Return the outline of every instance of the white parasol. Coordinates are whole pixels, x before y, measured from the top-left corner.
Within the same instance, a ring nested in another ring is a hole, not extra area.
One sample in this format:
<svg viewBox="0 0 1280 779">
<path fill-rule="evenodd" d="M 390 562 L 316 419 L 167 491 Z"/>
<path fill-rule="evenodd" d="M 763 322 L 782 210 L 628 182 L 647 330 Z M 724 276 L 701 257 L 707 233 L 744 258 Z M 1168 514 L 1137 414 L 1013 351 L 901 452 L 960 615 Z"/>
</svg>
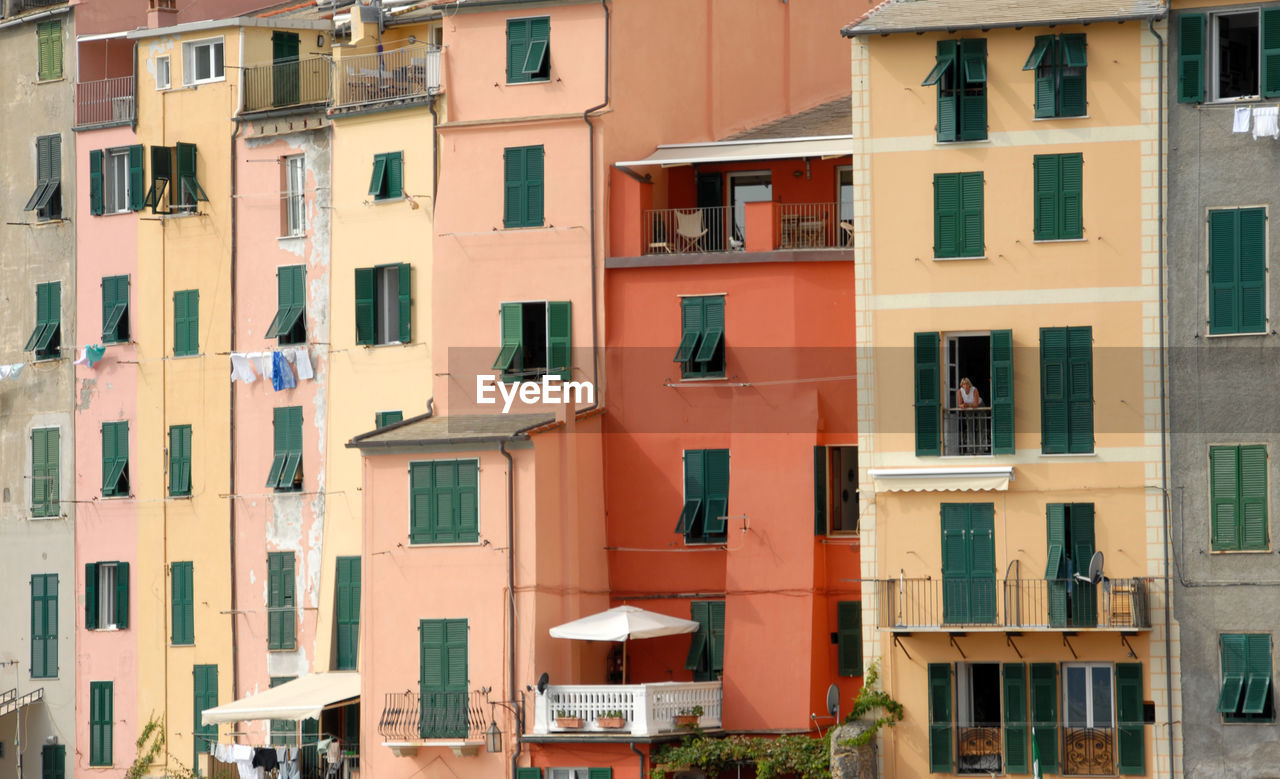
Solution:
<svg viewBox="0 0 1280 779">
<path fill-rule="evenodd" d="M 582 640 L 623 642 L 623 671 L 625 684 L 626 664 L 626 642 L 632 639 L 640 639 L 693 633 L 700 629 L 700 622 L 653 612 L 627 605 L 623 605 L 550 628 L 551 637 Z"/>
</svg>

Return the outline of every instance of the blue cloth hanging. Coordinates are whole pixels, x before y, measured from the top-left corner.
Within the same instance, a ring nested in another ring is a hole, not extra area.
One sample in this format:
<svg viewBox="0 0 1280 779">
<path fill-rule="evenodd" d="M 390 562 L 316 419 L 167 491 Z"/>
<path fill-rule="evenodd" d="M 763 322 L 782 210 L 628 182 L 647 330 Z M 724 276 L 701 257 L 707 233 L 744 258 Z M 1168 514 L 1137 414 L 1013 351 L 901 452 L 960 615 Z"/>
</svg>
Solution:
<svg viewBox="0 0 1280 779">
<path fill-rule="evenodd" d="M 283 355 L 280 351 L 274 351 L 272 358 L 272 383 L 274 390 L 279 391 L 283 389 L 290 389 L 296 387 L 296 381 L 291 368 Z"/>
</svg>

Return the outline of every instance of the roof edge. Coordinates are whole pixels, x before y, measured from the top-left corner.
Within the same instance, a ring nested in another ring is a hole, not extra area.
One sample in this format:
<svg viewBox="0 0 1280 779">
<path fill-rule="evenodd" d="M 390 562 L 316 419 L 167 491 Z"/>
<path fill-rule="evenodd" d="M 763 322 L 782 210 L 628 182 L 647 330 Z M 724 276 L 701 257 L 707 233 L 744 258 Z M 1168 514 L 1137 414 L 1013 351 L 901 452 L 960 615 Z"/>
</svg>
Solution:
<svg viewBox="0 0 1280 779">
<path fill-rule="evenodd" d="M 929 25 L 906 28 L 856 30 L 863 21 L 859 21 L 842 28 L 841 36 L 851 38 L 876 35 L 885 36 L 896 34 L 935 32 L 952 32 L 962 30 L 978 30 L 1099 24 L 1111 22 L 1122 23 L 1127 21 L 1156 20 L 1164 18 L 1169 12 L 1167 8 L 1161 12 L 1100 17 L 1045 19 L 980 24 L 946 25 Z"/>
</svg>

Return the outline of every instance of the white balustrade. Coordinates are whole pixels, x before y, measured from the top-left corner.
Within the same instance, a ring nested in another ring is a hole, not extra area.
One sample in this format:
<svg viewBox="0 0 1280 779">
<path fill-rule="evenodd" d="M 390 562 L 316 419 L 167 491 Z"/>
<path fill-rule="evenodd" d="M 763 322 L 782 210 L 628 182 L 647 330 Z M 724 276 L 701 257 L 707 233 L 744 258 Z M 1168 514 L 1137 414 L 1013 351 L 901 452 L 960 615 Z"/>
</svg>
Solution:
<svg viewBox="0 0 1280 779">
<path fill-rule="evenodd" d="M 702 712 L 698 726 L 704 730 L 722 727 L 721 711 L 722 691 L 720 682 L 666 682 L 634 685 L 551 685 L 545 692 L 536 696 L 533 734 L 537 735 L 590 733 L 607 734 L 611 733 L 645 736 L 685 730 L 675 725 L 675 716 L 701 706 Z M 621 711 L 624 722 L 623 728 L 604 728 L 595 720 L 609 713 Z M 582 727 L 560 727 L 556 721 L 558 717 L 578 718 L 582 720 Z"/>
</svg>

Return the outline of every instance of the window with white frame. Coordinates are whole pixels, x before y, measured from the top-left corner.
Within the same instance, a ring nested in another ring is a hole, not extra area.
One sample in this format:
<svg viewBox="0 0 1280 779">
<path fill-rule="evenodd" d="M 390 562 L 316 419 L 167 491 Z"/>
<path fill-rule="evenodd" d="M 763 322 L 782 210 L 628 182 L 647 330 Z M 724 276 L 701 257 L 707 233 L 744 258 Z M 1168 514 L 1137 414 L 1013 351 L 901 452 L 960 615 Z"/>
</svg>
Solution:
<svg viewBox="0 0 1280 779">
<path fill-rule="evenodd" d="M 284 157 L 284 173 L 285 185 L 283 195 L 283 212 L 282 227 L 284 236 L 302 236 L 305 231 L 305 159 L 303 155 Z"/>
<path fill-rule="evenodd" d="M 108 149 L 104 153 L 103 178 L 104 213 L 109 214 L 126 212 L 130 211 L 130 181 L 129 148 Z"/>
<path fill-rule="evenodd" d="M 170 56 L 158 56 L 155 61 L 155 82 L 157 90 L 169 89 L 171 84 L 170 75 Z"/>
<path fill-rule="evenodd" d="M 549 779 L 588 779 L 588 768 L 549 768 Z"/>
<path fill-rule="evenodd" d="M 97 629 L 115 629 L 119 627 L 116 616 L 117 612 L 116 605 L 118 568 L 116 563 L 98 563 L 96 567 L 97 571 L 96 594 L 98 619 L 97 624 Z"/>
<path fill-rule="evenodd" d="M 1255 9 L 1241 12 L 1217 14 L 1211 17 L 1209 54 L 1212 58 L 1210 81 L 1213 100 L 1228 100 L 1256 98 L 1260 95 L 1260 34 L 1259 11 Z"/>
<path fill-rule="evenodd" d="M 222 38 L 183 43 L 183 80 L 184 86 L 222 80 L 224 76 L 224 63 L 223 59 L 224 45 Z"/>
</svg>

